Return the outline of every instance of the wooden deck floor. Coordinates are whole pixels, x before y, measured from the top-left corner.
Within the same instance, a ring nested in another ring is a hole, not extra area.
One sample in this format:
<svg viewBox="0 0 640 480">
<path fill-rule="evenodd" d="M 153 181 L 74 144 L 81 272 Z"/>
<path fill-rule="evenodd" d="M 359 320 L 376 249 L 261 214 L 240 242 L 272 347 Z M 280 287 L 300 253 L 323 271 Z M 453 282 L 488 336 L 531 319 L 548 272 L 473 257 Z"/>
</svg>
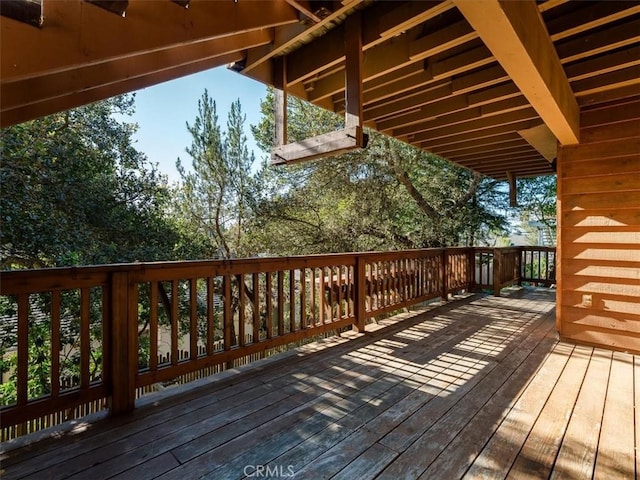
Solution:
<svg viewBox="0 0 640 480">
<path fill-rule="evenodd" d="M 351 334 L 308 346 L 172 396 L 150 399 L 131 416 L 79 426 L 75 431 L 2 454 L 3 479 L 78 478 L 96 480 L 104 478 L 221 479 L 252 478 L 351 479 L 562 478 L 633 479 L 640 470 L 640 459 L 634 451 L 640 435 L 640 404 L 640 357 L 557 342 L 554 326 L 554 292 L 530 289 L 504 297 L 469 297 L 420 314 L 412 313 L 386 320 L 364 335 Z"/>
</svg>

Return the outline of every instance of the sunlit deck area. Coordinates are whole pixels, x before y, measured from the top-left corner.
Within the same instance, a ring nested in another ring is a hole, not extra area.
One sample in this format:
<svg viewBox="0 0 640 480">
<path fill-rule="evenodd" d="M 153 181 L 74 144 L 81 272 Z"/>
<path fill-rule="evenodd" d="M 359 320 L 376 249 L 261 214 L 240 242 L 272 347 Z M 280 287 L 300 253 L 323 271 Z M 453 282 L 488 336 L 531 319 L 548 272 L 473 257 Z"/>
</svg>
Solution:
<svg viewBox="0 0 640 480">
<path fill-rule="evenodd" d="M 640 436 L 640 416 L 636 407 L 640 404 L 640 360 L 639 356 L 559 342 L 554 326 L 555 291 L 544 289 L 516 289 L 501 297 L 471 295 L 440 306 L 414 310 L 368 326 L 365 334 L 346 333 L 234 370 L 192 386 L 144 397 L 133 414 L 76 426 L 74 430 L 2 454 L 3 478 L 133 478 L 333 478 L 453 479 L 458 478 L 633 478 L 640 470 L 640 459 L 634 452 Z"/>
</svg>

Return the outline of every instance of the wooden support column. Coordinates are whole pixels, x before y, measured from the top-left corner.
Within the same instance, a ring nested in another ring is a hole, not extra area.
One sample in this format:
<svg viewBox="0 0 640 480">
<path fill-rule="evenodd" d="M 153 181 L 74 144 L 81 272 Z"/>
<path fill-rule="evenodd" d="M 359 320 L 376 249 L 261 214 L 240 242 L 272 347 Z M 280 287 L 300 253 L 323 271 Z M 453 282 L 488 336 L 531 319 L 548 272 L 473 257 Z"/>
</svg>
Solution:
<svg viewBox="0 0 640 480">
<path fill-rule="evenodd" d="M 354 282 L 355 286 L 354 291 L 355 296 L 354 301 L 355 315 L 355 322 L 353 325 L 353 329 L 358 332 L 363 333 L 365 332 L 366 309 L 365 305 L 366 293 L 366 262 L 361 256 L 357 256 L 354 272 Z"/>
<path fill-rule="evenodd" d="M 362 45 L 362 23 L 361 14 L 359 11 L 347 17 L 345 31 L 345 46 L 346 60 L 345 81 L 346 91 L 345 124 L 345 128 L 362 126 L 363 110 L 362 71 L 362 62 L 363 58 Z"/>
<path fill-rule="evenodd" d="M 517 186 L 516 177 L 511 171 L 507 171 L 506 173 L 509 186 L 509 203 L 510 207 L 518 207 L 517 198 Z"/>
<path fill-rule="evenodd" d="M 274 119 L 275 123 L 275 146 L 278 147 L 287 144 L 287 117 L 286 64 L 286 57 L 282 56 L 273 60 L 273 65 L 275 105 Z"/>
<path fill-rule="evenodd" d="M 448 301 L 448 257 L 447 250 L 443 248 L 442 255 L 442 290 L 441 295 L 444 302 Z"/>
<path fill-rule="evenodd" d="M 291 144 L 286 144 L 286 60 L 282 57 L 274 61 L 274 83 L 276 87 L 275 106 L 275 126 L 276 132 L 275 147 L 272 151 L 271 163 L 275 165 L 288 164 L 325 157 L 334 156 L 359 148 L 366 148 L 367 138 L 363 131 L 362 57 L 362 20 L 360 11 L 347 17 L 345 29 L 346 71 L 345 77 L 346 95 L 345 128 L 341 130 L 320 135 Z"/>
<path fill-rule="evenodd" d="M 501 288 L 500 289 L 502 279 L 500 274 L 501 272 L 501 254 L 499 249 L 494 249 L 493 254 L 493 290 L 494 296 L 499 297 Z"/>
<path fill-rule="evenodd" d="M 135 407 L 135 377 L 138 363 L 137 358 L 136 332 L 137 320 L 137 292 L 135 287 L 130 287 L 128 272 L 115 272 L 112 277 L 111 290 L 111 337 L 112 341 L 110 354 L 111 364 L 111 373 L 110 378 L 112 379 L 110 413 L 116 415 L 132 411 Z"/>
</svg>

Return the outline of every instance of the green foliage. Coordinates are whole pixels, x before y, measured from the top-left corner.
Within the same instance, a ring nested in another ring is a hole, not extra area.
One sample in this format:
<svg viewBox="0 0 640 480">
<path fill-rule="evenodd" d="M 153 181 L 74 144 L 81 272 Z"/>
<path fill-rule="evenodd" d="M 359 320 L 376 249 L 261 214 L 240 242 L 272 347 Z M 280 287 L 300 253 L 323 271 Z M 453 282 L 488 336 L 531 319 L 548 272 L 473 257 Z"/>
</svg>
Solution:
<svg viewBox="0 0 640 480">
<path fill-rule="evenodd" d="M 133 147 L 132 136 L 136 128 L 134 124 L 118 121 L 115 114 L 126 115 L 133 111 L 133 96 L 121 96 L 11 127 L 1 132 L 0 141 L 2 156 L 0 175 L 3 191 L 0 200 L 2 259 L 2 268 L 24 268 L 170 259 L 197 255 L 185 236 L 165 214 L 169 198 L 166 180 L 146 158 Z"/>
<path fill-rule="evenodd" d="M 286 167 L 269 167 L 265 161 L 257 175 L 257 184 L 262 186 L 256 198 L 254 224 L 251 234 L 255 250 L 273 254 L 294 254 L 467 245 L 477 243 L 495 231 L 502 231 L 505 226 L 504 219 L 496 213 L 495 207 L 505 204 L 505 195 L 496 188 L 497 182 L 477 176 L 467 170 L 370 130 L 370 144 L 365 150 Z M 342 127 L 341 117 L 294 98 L 290 98 L 288 115 L 288 138 L 292 142 Z M 262 104 L 263 119 L 252 130 L 261 148 L 270 150 L 274 136 L 273 99 L 271 91 Z"/>
<path fill-rule="evenodd" d="M 242 113 L 239 99 L 232 103 L 224 133 L 220 127 L 215 103 L 206 90 L 198 103 L 198 113 L 193 124 L 187 123 L 187 128 L 192 136 L 192 145 L 185 150 L 192 160 L 191 164 L 192 170 L 186 171 L 181 160 L 177 160 L 177 167 L 182 179 L 182 184 L 176 193 L 177 201 L 176 212 L 181 219 L 183 227 L 194 233 L 202 242 L 211 246 L 206 256 L 230 258 L 237 256 L 246 256 L 251 253 L 245 241 L 245 224 L 248 220 L 254 186 L 251 171 L 254 161 L 254 156 L 248 152 L 246 137 L 243 132 L 245 117 Z"/>
</svg>

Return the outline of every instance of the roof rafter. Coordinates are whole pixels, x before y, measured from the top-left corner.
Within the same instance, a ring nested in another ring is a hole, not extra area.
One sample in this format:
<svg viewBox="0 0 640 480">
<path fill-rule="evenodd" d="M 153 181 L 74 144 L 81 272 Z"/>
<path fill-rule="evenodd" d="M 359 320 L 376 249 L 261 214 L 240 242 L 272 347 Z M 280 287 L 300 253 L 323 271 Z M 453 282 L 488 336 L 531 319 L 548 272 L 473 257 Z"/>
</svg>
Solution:
<svg viewBox="0 0 640 480">
<path fill-rule="evenodd" d="M 501 0 L 453 0 L 456 5 L 501 65 L 561 143 L 567 145 L 579 143 L 579 108 L 557 54 L 536 4 L 533 0 L 513 2 Z"/>
</svg>

